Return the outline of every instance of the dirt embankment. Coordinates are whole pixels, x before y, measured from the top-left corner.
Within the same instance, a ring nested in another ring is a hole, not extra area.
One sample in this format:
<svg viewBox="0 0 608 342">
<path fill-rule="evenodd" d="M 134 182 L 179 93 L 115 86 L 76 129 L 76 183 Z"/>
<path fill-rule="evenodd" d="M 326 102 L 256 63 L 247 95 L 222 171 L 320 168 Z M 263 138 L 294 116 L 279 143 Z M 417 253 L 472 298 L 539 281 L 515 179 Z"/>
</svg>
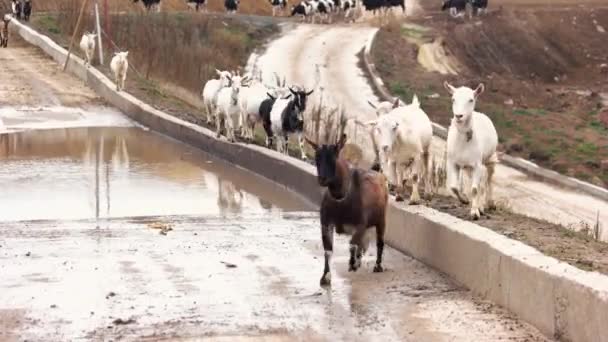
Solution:
<svg viewBox="0 0 608 342">
<path fill-rule="evenodd" d="M 608 9 L 595 6 L 560 6 L 542 7 L 538 2 L 528 1 L 526 9 L 508 3 L 479 20 L 468 21 L 449 19 L 445 13 L 422 16 L 410 21 L 431 29 L 427 31 L 394 23 L 380 31 L 372 54 L 377 67 L 393 93 L 408 98 L 414 93 L 423 96 L 423 104 L 434 121 L 448 126 L 451 114 L 449 98 L 441 85 L 446 78 L 456 84 L 473 86 L 480 82 L 486 84 L 486 93 L 480 98 L 478 109 L 492 117 L 500 136 L 500 149 L 510 154 L 523 157 L 544 166 L 604 187 L 608 186 L 608 112 L 605 95 L 608 91 L 608 44 Z M 417 61 L 419 44 L 435 41 L 439 37 L 443 38 L 442 45 L 451 60 L 457 64 L 460 73 L 456 76 L 426 71 Z"/>
</svg>

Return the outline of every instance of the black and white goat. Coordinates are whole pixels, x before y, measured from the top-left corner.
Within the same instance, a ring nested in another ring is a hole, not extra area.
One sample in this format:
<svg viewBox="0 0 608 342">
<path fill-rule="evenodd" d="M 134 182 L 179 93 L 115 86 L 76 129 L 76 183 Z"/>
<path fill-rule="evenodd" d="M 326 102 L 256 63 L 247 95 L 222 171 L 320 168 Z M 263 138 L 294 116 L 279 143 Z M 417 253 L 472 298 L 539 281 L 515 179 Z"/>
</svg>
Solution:
<svg viewBox="0 0 608 342">
<path fill-rule="evenodd" d="M 292 9 L 291 16 L 299 16 L 303 19 L 301 20 L 304 21 L 314 13 L 312 5 L 308 2 L 307 1 L 303 1 L 296 5 L 297 6 L 292 6 Z"/>
<path fill-rule="evenodd" d="M 156 12 L 160 12 L 161 8 L 161 0 L 141 0 L 146 10 L 149 11 L 153 9 L 151 8 L 155 8 Z M 133 0 L 134 3 L 138 3 L 140 1 L 138 0 Z"/>
<path fill-rule="evenodd" d="M 464 17 L 466 11 L 466 7 L 468 0 L 444 0 L 442 8 L 441 7 L 442 11 L 449 10 L 449 13 L 451 17 L 455 18 Z"/>
<path fill-rule="evenodd" d="M 205 0 L 187 0 L 187 5 L 191 8 L 198 12 L 200 8 L 201 9 L 202 9 L 204 13 L 206 10 L 207 1 Z"/>
<path fill-rule="evenodd" d="M 282 14 L 283 14 L 287 6 L 287 0 L 269 0 L 269 1 L 272 6 L 272 16 L 276 16 L 276 13 L 279 12 Z"/>
<path fill-rule="evenodd" d="M 225 0 L 224 2 L 224 6 L 226 10 L 227 13 L 236 13 L 238 10 L 239 2 L 241 1 L 237 0 Z"/>
<path fill-rule="evenodd" d="M 22 13 L 22 5 L 21 1 L 16 0 L 12 0 L 11 3 L 11 8 L 13 17 L 19 20 L 21 19 Z"/>
<path fill-rule="evenodd" d="M 291 97 L 276 99 L 273 104 L 267 121 L 263 118 L 265 127 L 271 127 L 267 132 L 270 140 L 275 134 L 277 138 L 276 146 L 277 151 L 288 155 L 287 145 L 289 136 L 295 134 L 298 136 L 298 142 L 302 159 L 306 159 L 306 155 L 304 151 L 304 142 L 303 138 L 304 130 L 304 125 L 303 114 L 306 109 L 307 98 L 314 92 L 314 89 L 309 91 L 300 88 L 294 89 L 290 87 Z"/>
<path fill-rule="evenodd" d="M 472 9 L 472 15 L 482 15 L 480 14 L 487 12 L 488 0 L 470 0 L 471 5 Z"/>
</svg>

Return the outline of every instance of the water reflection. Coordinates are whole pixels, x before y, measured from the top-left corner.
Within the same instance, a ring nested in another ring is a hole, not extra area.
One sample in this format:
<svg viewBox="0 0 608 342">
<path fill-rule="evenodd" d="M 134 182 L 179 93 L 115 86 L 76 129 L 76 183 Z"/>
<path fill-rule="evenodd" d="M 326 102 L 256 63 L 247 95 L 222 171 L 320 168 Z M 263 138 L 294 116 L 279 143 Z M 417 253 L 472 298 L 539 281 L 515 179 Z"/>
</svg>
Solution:
<svg viewBox="0 0 608 342">
<path fill-rule="evenodd" d="M 69 128 L 0 135 L 0 220 L 66 219 L 96 218 L 153 215 L 179 215 L 240 213 L 311 209 L 294 195 L 263 179 L 226 164 L 193 148 L 138 128 Z"/>
</svg>

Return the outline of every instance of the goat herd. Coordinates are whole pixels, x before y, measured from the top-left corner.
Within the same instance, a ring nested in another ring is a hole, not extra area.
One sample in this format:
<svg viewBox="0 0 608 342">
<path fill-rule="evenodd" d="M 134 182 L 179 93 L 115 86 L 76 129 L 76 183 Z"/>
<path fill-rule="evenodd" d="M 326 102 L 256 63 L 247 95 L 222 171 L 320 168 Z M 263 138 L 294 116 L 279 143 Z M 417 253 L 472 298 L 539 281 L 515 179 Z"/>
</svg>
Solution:
<svg viewBox="0 0 608 342">
<path fill-rule="evenodd" d="M 301 157 L 305 160 L 304 144 L 305 140 L 314 150 L 318 184 L 327 189 L 322 201 L 321 212 L 322 240 L 325 252 L 325 268 L 320 283 L 325 286 L 331 282 L 330 263 L 333 250 L 333 232 L 340 234 L 351 234 L 349 270 L 354 272 L 361 266 L 361 259 L 369 244 L 367 232 L 370 227 L 376 227 L 377 257 L 374 272 L 381 272 L 385 225 L 389 186 L 396 186 L 397 201 L 403 200 L 406 182 L 411 180 L 412 186 L 409 204 L 420 204 L 419 182 L 424 181 L 424 193 L 428 198 L 433 195 L 431 157 L 432 123 L 415 95 L 411 104 L 405 104 L 398 100 L 376 104 L 370 103 L 376 110 L 376 119 L 358 123 L 368 127 L 377 161 L 372 171 L 349 165 L 341 152 L 348 137 L 344 134 L 334 143 L 320 145 L 304 136 L 304 114 L 308 97 L 314 92 L 297 85 L 289 86 L 275 74 L 276 84 L 263 84 L 261 77 L 241 76 L 240 73 L 216 70 L 218 78 L 210 80 L 204 86 L 202 94 L 208 124 L 215 122 L 218 139 L 221 135 L 221 125 L 223 121 L 228 141 L 235 141 L 235 122 L 239 127 L 243 138 L 251 141 L 256 123 L 261 123 L 267 135 L 266 142 L 268 148 L 276 136 L 276 150 L 286 154 L 289 136 L 297 135 Z M 452 97 L 453 119 L 448 131 L 446 157 L 447 188 L 464 204 L 471 204 L 470 217 L 478 220 L 486 209 L 494 206 L 492 199 L 492 179 L 497 158 L 496 150 L 498 142 L 497 132 L 490 118 L 484 114 L 475 111 L 476 102 L 485 89 L 482 83 L 475 90 L 467 87 L 455 87 L 445 81 L 444 86 Z M 464 186 L 465 176 L 470 179 L 469 186 Z"/>
</svg>

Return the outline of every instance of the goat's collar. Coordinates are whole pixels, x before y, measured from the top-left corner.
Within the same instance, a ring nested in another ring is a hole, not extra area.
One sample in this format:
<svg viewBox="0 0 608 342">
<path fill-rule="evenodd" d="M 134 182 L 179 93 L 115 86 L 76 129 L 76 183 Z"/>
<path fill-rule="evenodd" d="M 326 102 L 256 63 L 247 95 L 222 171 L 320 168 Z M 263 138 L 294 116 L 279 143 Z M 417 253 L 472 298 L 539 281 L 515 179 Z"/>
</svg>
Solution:
<svg viewBox="0 0 608 342">
<path fill-rule="evenodd" d="M 457 130 L 458 133 L 464 135 L 466 140 L 466 142 L 470 142 L 472 140 L 473 134 L 473 127 L 463 128 L 458 127 Z"/>
</svg>

